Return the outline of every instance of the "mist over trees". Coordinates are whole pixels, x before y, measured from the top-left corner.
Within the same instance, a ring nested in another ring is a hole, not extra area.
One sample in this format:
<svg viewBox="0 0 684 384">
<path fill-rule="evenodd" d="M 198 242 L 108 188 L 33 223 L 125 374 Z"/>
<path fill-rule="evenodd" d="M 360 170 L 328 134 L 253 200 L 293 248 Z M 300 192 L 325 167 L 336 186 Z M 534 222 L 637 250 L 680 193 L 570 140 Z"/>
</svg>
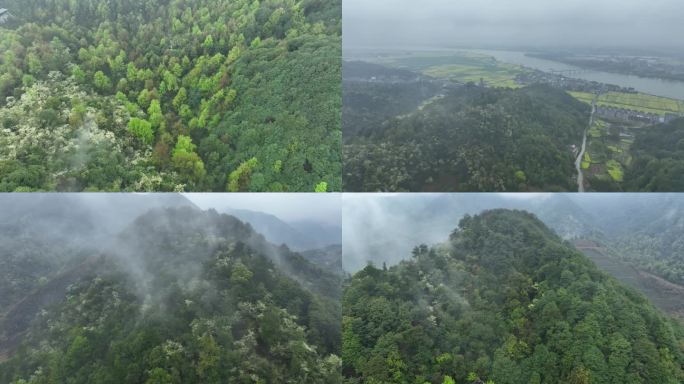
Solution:
<svg viewBox="0 0 684 384">
<path fill-rule="evenodd" d="M 678 194 L 569 194 L 536 194 L 519 196 L 515 194 L 435 194 L 374 196 L 362 195 L 345 199 L 343 206 L 344 223 L 343 228 L 343 244 L 345 269 L 352 273 L 362 269 L 370 261 L 376 266 L 396 264 L 408 258 L 411 248 L 420 243 L 433 244 L 442 242 L 462 217 L 493 209 L 510 209 L 525 210 L 534 214 L 561 237 L 567 240 L 582 238 L 594 240 L 614 248 L 617 258 L 676 284 L 684 282 L 682 271 L 684 264 L 681 239 L 684 234 L 684 198 Z"/>
<path fill-rule="evenodd" d="M 290 250 L 286 245 L 274 245 L 237 218 L 211 210 L 203 211 L 181 195 L 36 195 L 36 202 L 21 194 L 0 202 L 8 207 L 6 215 L 0 215 L 2 228 L 0 265 L 15 267 L 3 271 L 0 314 L 0 381 L 10 383 L 162 383 L 279 382 L 316 383 L 340 383 L 340 303 L 342 280 L 333 266 L 311 262 L 308 257 Z"/>
</svg>

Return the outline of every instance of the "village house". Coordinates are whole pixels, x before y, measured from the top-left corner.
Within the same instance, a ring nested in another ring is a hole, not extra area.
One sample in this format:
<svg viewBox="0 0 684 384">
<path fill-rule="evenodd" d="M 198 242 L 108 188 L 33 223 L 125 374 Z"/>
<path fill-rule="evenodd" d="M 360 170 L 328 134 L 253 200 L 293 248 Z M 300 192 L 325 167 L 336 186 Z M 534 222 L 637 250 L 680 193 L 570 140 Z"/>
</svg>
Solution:
<svg viewBox="0 0 684 384">
<path fill-rule="evenodd" d="M 596 111 L 597 115 L 603 118 L 606 118 L 614 120 L 640 122 L 648 124 L 656 124 L 670 121 L 679 116 L 678 115 L 672 114 L 661 116 L 656 114 L 639 111 L 623 108 L 604 106 L 597 106 Z"/>
</svg>

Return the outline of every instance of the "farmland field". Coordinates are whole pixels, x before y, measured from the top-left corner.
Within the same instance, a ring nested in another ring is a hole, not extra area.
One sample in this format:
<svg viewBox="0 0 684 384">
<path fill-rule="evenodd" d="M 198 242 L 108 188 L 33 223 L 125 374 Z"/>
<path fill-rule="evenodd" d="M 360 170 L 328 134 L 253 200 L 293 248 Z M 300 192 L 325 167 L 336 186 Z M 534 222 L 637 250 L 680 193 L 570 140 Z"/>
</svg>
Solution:
<svg viewBox="0 0 684 384">
<path fill-rule="evenodd" d="M 568 93 L 572 96 L 579 100 L 588 104 L 592 104 L 591 103 L 594 97 L 594 94 L 586 92 L 577 92 L 569 91 Z"/>
<path fill-rule="evenodd" d="M 608 92 L 600 96 L 598 100 L 598 105 L 629 109 L 661 115 L 668 113 L 684 113 L 684 101 L 672 99 L 639 93 Z M 584 92 L 569 92 L 572 96 L 581 101 L 590 104 L 593 98 L 593 94 Z"/>
<path fill-rule="evenodd" d="M 435 54 L 429 55 L 412 55 L 381 59 L 383 64 L 389 65 L 398 68 L 419 72 L 429 76 L 463 82 L 479 82 L 481 78 L 488 86 L 514 88 L 520 87 L 515 80 L 516 76 L 526 71 L 523 67 L 500 62 L 489 56 L 466 52 L 460 52 L 456 54 L 442 55 Z"/>
<path fill-rule="evenodd" d="M 624 175 L 624 168 L 630 164 L 631 159 L 630 152 L 630 148 L 633 141 L 633 128 L 628 126 L 623 126 L 619 124 L 609 123 L 600 119 L 595 119 L 594 123 L 588 132 L 588 146 L 582 166 L 583 169 L 588 170 L 587 179 L 590 185 L 598 185 L 603 186 L 607 183 L 617 185 L 623 181 Z"/>
<path fill-rule="evenodd" d="M 488 86 L 498 87 L 517 88 L 521 86 L 516 83 L 515 79 L 519 71 L 516 67 L 508 68 L 504 65 L 478 67 L 465 65 L 444 65 L 432 67 L 423 72 L 431 77 L 443 78 L 463 82 L 479 82 L 481 78 Z"/>
</svg>

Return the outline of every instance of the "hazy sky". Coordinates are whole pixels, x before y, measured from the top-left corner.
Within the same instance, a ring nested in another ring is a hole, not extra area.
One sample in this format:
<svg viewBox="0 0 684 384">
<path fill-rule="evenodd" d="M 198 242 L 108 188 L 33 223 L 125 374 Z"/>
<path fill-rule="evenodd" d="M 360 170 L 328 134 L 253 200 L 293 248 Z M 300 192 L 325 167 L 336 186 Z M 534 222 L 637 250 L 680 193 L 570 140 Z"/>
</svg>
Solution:
<svg viewBox="0 0 684 384">
<path fill-rule="evenodd" d="M 233 193 L 229 194 L 183 194 L 195 204 L 203 209 L 213 208 L 219 211 L 229 208 L 251 210 L 272 214 L 286 221 L 312 220 L 325 222 L 331 224 L 341 225 L 341 194 L 317 193 L 256 193 L 246 194 Z"/>
<path fill-rule="evenodd" d="M 419 0 L 343 0 L 343 37 L 345 48 L 356 47 L 368 47 L 463 46 L 481 45 L 496 46 L 623 46 L 639 48 L 660 47 L 684 47 L 684 0 Z"/>
</svg>

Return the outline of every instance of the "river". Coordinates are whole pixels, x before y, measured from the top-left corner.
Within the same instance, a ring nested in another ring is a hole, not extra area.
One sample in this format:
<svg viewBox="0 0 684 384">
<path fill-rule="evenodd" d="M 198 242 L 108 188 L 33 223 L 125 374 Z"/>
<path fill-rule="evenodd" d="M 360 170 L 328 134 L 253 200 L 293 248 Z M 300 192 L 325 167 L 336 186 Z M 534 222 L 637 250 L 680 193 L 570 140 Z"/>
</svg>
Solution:
<svg viewBox="0 0 684 384">
<path fill-rule="evenodd" d="M 684 100 L 684 82 L 659 79 L 655 78 L 645 78 L 636 76 L 597 71 L 592 70 L 584 73 L 574 74 L 567 77 L 569 77 L 615 85 L 623 87 L 633 88 L 640 92 L 653 95 L 677 99 Z M 517 51 L 493 50 L 469 50 L 467 51 L 491 56 L 500 61 L 506 63 L 520 65 L 530 68 L 548 72 L 552 70 L 562 71 L 569 70 L 583 70 L 582 68 L 554 61 L 525 56 L 525 52 Z"/>
</svg>

